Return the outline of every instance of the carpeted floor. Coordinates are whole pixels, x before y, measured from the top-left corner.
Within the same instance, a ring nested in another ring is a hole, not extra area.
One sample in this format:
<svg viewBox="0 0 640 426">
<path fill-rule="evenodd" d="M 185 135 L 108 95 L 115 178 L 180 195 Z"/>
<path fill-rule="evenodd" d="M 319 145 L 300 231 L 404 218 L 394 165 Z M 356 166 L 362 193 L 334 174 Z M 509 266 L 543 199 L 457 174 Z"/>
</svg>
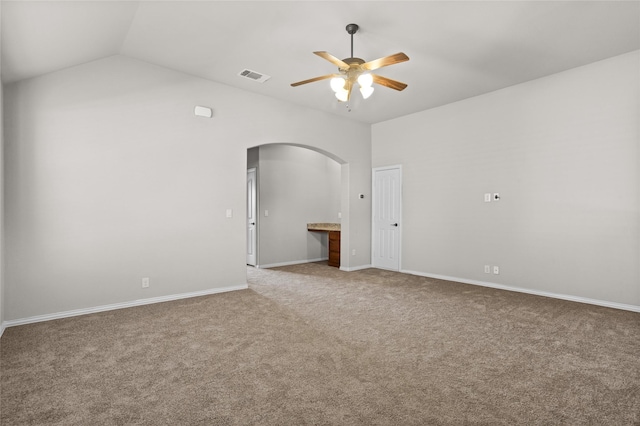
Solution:
<svg viewBox="0 0 640 426">
<path fill-rule="evenodd" d="M 2 425 L 457 425 L 466 424 L 507 425 L 640 425 L 640 314 L 372 269 L 348 273 L 317 263 L 271 269 L 248 269 L 249 290 L 233 292 L 9 328 L 0 340 L 0 419 Z"/>
</svg>

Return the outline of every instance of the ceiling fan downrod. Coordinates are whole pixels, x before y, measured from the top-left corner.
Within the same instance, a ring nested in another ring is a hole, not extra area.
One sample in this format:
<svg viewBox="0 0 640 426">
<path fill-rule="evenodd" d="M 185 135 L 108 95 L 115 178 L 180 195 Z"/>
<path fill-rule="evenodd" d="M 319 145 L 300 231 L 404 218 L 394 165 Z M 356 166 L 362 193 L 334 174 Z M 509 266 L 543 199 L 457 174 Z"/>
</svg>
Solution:
<svg viewBox="0 0 640 426">
<path fill-rule="evenodd" d="M 351 56 L 349 57 L 353 58 L 354 57 L 353 52 L 353 35 L 358 31 L 359 27 L 357 24 L 351 23 L 346 26 L 346 30 L 351 37 Z"/>
</svg>

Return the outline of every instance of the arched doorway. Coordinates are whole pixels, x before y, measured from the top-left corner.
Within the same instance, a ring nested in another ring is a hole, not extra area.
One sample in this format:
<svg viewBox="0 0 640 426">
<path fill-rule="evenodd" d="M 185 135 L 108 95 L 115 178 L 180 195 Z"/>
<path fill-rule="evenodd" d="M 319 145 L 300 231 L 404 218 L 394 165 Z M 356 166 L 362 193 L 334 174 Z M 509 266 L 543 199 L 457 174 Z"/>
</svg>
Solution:
<svg viewBox="0 0 640 426">
<path fill-rule="evenodd" d="M 247 150 L 247 170 L 255 170 L 257 195 L 255 203 L 251 202 L 249 175 L 247 189 L 247 250 L 255 249 L 255 267 L 270 267 L 327 260 L 328 254 L 328 242 L 326 234 L 307 232 L 306 227 L 307 223 L 324 222 L 341 223 L 343 184 L 342 170 L 345 162 L 329 153 L 315 148 L 298 144 L 275 143 L 262 145 Z M 250 229 L 255 225 L 255 233 Z M 252 243 L 251 237 L 256 238 Z"/>
</svg>

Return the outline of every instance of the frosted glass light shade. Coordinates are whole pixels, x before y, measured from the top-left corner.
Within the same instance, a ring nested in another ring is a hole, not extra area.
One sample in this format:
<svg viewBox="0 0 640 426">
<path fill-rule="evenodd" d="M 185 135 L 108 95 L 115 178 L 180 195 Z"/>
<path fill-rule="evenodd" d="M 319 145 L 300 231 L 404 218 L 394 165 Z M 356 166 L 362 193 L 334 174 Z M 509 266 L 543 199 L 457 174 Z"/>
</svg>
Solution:
<svg viewBox="0 0 640 426">
<path fill-rule="evenodd" d="M 339 77 L 335 77 L 330 80 L 330 85 L 333 91 L 337 93 L 342 90 L 344 90 L 344 86 L 346 82 L 343 78 Z"/>
<path fill-rule="evenodd" d="M 340 101 L 345 102 L 348 100 L 348 91 L 343 89 L 341 89 L 335 93 L 336 98 Z"/>
<path fill-rule="evenodd" d="M 366 99 L 371 96 L 372 92 L 373 94 L 374 88 L 370 86 L 368 87 L 361 87 L 360 90 L 361 93 L 363 98 Z"/>
<path fill-rule="evenodd" d="M 373 78 L 371 74 L 363 74 L 359 76 L 357 80 L 359 84 L 362 88 L 371 87 L 371 86 L 373 82 Z"/>
</svg>

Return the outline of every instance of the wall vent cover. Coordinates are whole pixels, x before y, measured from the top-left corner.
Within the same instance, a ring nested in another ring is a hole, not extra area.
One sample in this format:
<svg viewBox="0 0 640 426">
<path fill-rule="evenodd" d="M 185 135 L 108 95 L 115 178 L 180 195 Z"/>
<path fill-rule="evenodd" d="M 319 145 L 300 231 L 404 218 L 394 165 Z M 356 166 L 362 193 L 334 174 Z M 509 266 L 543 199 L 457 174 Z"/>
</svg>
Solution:
<svg viewBox="0 0 640 426">
<path fill-rule="evenodd" d="M 254 71 L 247 69 L 245 69 L 238 73 L 239 76 L 255 81 L 262 83 L 266 81 L 271 78 L 270 76 Z"/>
</svg>

